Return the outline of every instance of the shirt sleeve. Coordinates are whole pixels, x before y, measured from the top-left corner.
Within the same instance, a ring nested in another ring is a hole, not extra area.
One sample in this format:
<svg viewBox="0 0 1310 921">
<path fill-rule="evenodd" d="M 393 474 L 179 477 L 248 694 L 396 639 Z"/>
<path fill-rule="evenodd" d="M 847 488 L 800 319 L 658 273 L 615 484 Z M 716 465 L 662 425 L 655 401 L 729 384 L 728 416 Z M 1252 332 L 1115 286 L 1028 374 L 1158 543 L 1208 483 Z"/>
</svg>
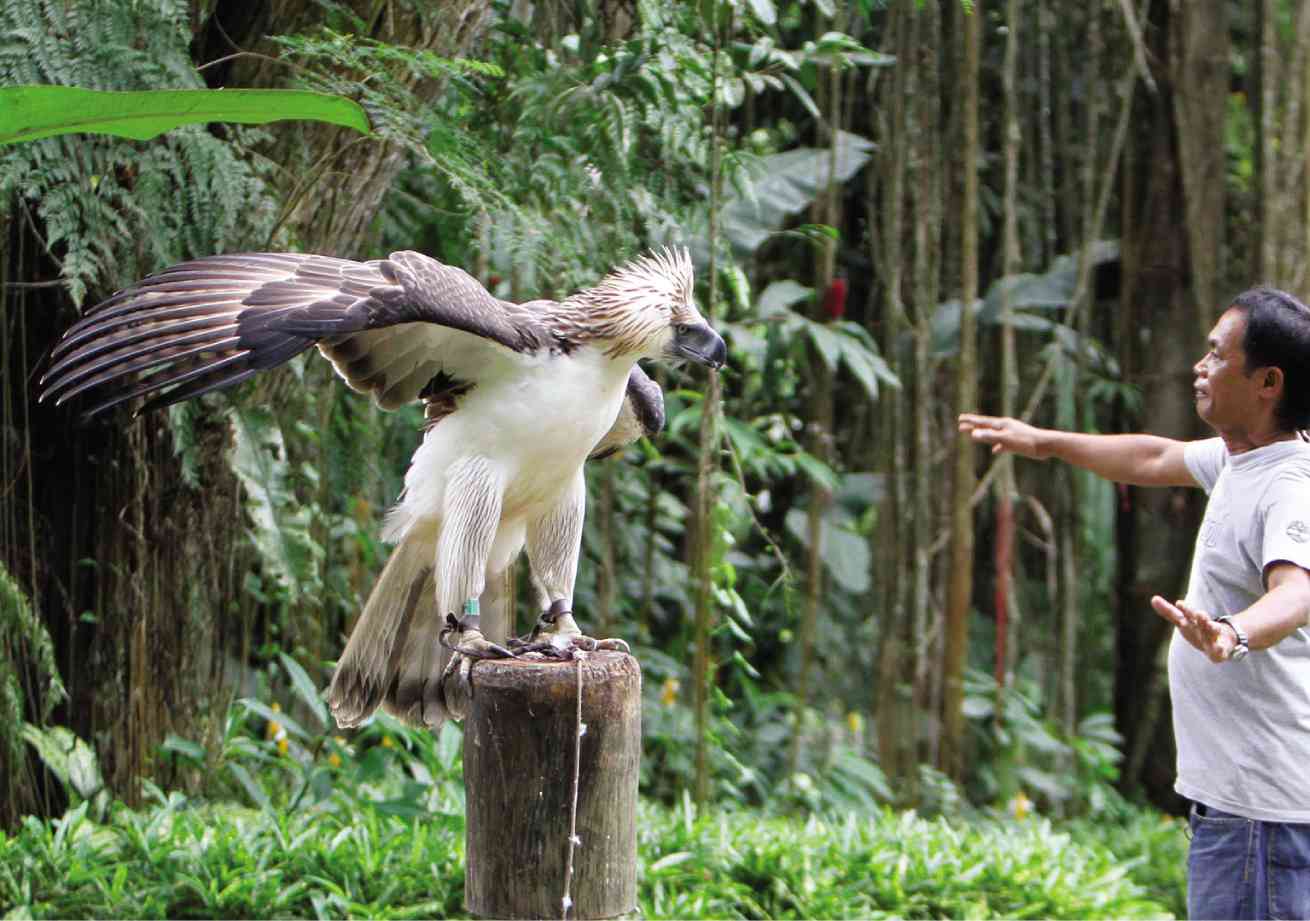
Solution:
<svg viewBox="0 0 1310 921">
<path fill-rule="evenodd" d="M 1310 571 L 1310 468 L 1299 466 L 1279 475 L 1266 493 L 1263 511 L 1264 522 L 1262 548 L 1262 570 L 1266 570 L 1273 562 L 1288 561 Z"/>
<path fill-rule="evenodd" d="M 1227 461 L 1227 449 L 1222 439 L 1218 437 L 1188 442 L 1184 447 L 1184 458 L 1186 466 L 1193 477 L 1208 495 L 1212 490 Z"/>
</svg>

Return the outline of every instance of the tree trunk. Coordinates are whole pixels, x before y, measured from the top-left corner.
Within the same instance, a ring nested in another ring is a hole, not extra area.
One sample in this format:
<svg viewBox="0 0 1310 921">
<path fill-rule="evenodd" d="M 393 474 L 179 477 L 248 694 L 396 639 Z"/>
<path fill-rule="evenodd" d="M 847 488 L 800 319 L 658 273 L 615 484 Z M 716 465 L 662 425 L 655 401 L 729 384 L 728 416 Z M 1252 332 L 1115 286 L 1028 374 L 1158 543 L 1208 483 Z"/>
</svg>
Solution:
<svg viewBox="0 0 1310 921">
<path fill-rule="evenodd" d="M 1017 492 L 1012 455 L 1001 457 L 996 484 L 995 612 L 996 628 L 995 659 L 995 678 L 998 694 L 997 719 L 1005 711 L 999 700 L 1008 682 L 1012 621 L 1015 518 L 1014 507 Z M 1018 0 L 1007 0 L 1006 19 L 1007 29 L 1003 81 L 1005 100 L 1004 147 L 1005 178 L 1003 196 L 1002 277 L 1014 275 L 1020 270 L 1017 197 L 1019 154 L 1022 141 L 1019 128 L 1019 108 L 1016 81 L 1018 40 L 1021 24 Z M 1016 410 L 1018 382 L 1015 334 L 1011 321 L 1012 312 L 1009 293 L 1007 288 L 1002 296 L 1000 334 L 1000 404 L 1002 416 L 1012 417 Z M 1044 112 L 1038 114 L 1042 125 L 1050 123 Z M 1054 233 L 1053 216 L 1050 228 L 1042 235 Z M 1044 208 L 1053 208 L 1053 203 L 1047 203 Z M 1047 169 L 1043 168 L 1042 176 L 1047 177 Z M 1043 158 L 1049 157 L 1049 151 L 1044 151 Z"/>
<path fill-rule="evenodd" d="M 943 737 L 939 766 L 956 781 L 962 779 L 965 730 L 963 716 L 964 678 L 968 649 L 968 620 L 971 607 L 974 545 L 972 503 L 975 479 L 974 466 L 975 449 L 971 438 L 954 438 L 954 480 L 952 518 L 952 545 L 943 668 Z M 964 100 L 962 111 L 963 142 L 961 156 L 964 179 L 963 199 L 961 203 L 961 277 L 960 346 L 957 373 L 956 412 L 975 411 L 977 402 L 977 342 L 973 304 L 978 295 L 978 181 L 976 165 L 979 152 L 978 122 L 980 22 L 984 14 L 981 0 L 976 0 L 972 10 L 964 16 L 965 61 L 959 79 L 958 93 Z"/>
<path fill-rule="evenodd" d="M 931 648 L 936 644 L 932 581 L 937 500 L 932 418 L 935 363 L 931 352 L 932 320 L 939 298 L 942 219 L 941 166 L 943 143 L 940 127 L 939 64 L 940 21 L 938 8 L 930 4 L 914 12 L 915 31 L 910 49 L 914 88 L 908 90 L 911 102 L 910 186 L 913 204 L 913 342 L 911 431 L 911 543 L 912 576 L 909 607 L 912 626 L 909 659 L 913 667 L 915 707 L 919 714 L 932 714 L 939 686 L 929 664 L 935 660 Z M 920 734 L 920 758 L 934 764 L 941 731 L 938 723 L 929 733 Z"/>
<path fill-rule="evenodd" d="M 905 667 L 912 641 L 907 606 L 909 564 L 906 491 L 906 472 L 909 468 L 906 432 L 906 388 L 883 393 L 880 403 L 879 469 L 884 473 L 889 488 L 879 512 L 874 551 L 885 584 L 877 587 L 884 602 L 875 699 L 879 760 L 887 775 L 902 792 L 912 787 L 915 754 L 914 721 L 911 696 L 913 672 Z M 886 85 L 881 110 L 886 114 L 879 133 L 882 141 L 881 206 L 876 220 L 871 214 L 870 225 L 878 228 L 874 258 L 884 279 L 881 309 L 882 349 L 892 371 L 905 381 L 901 339 L 907 325 L 903 301 L 904 233 L 903 209 L 908 151 L 906 117 L 907 67 L 895 67 Z M 889 10 L 889 47 L 898 60 L 908 61 L 909 21 L 914 12 L 906 3 Z"/>
<path fill-rule="evenodd" d="M 711 660 L 711 631 L 714 619 L 711 570 L 717 537 L 713 530 L 714 487 L 713 476 L 718 467 L 720 432 L 721 388 L 718 373 L 711 369 L 702 406 L 698 456 L 694 556 L 691 567 L 695 598 L 694 655 L 692 669 L 696 741 L 693 794 L 697 804 L 705 804 L 710 798 L 709 738 L 710 698 L 713 664 Z M 711 133 L 711 198 L 709 208 L 709 296 L 704 317 L 712 324 L 717 298 L 717 259 L 720 216 L 723 112 L 717 92 L 723 36 L 719 9 L 715 6 L 710 12 L 714 43 Z M 731 35 L 731 17 L 727 31 Z"/>
<path fill-rule="evenodd" d="M 809 542 L 806 564 L 806 597 L 799 634 L 800 662 L 794 719 L 795 725 L 789 761 L 792 772 L 800 770 L 800 750 L 805 733 L 804 718 L 810 703 L 810 688 L 815 668 L 815 646 L 824 587 L 823 522 L 832 501 L 831 491 L 819 482 L 810 487 L 807 527 Z M 841 114 L 840 73 L 836 67 L 821 68 L 823 79 L 819 100 L 827 112 L 829 152 L 816 183 L 820 191 L 812 207 L 813 223 L 841 227 L 836 181 L 839 132 L 842 128 Z M 809 418 L 807 450 L 822 462 L 831 463 L 833 455 L 834 395 L 833 375 L 818 355 L 811 355 L 810 374 L 813 384 Z M 823 315 L 825 296 L 833 282 L 836 260 L 836 242 L 825 237 L 815 259 L 815 321 L 822 323 L 830 319 Z M 841 28 L 839 21 L 829 21 L 828 26 L 833 29 Z"/>
<path fill-rule="evenodd" d="M 1219 285 L 1223 277 L 1224 208 L 1227 164 L 1224 132 L 1230 71 L 1227 5 L 1223 3 L 1186 3 L 1181 0 L 1170 0 L 1171 39 L 1169 43 L 1172 82 L 1176 89 L 1174 110 L 1188 242 L 1188 259 L 1201 336 L 1207 336 L 1216 314 Z"/>
<path fill-rule="evenodd" d="M 1272 278 L 1276 261 L 1275 250 L 1276 230 L 1272 222 L 1276 211 L 1274 174 L 1276 126 L 1277 72 L 1276 12 L 1274 0 L 1256 0 L 1256 46 L 1251 56 L 1255 81 L 1255 92 L 1248 94 L 1248 100 L 1253 104 L 1255 129 L 1256 239 L 1252 275 L 1260 280 Z"/>
<path fill-rule="evenodd" d="M 1131 159 L 1142 166 L 1139 189 L 1130 194 L 1141 205 L 1124 264 L 1142 268 L 1134 274 L 1121 351 L 1124 378 L 1141 388 L 1143 413 L 1139 429 L 1169 437 L 1188 438 L 1200 433 L 1191 395 L 1192 364 L 1203 350 L 1186 263 L 1188 237 L 1176 218 L 1184 209 L 1173 111 L 1174 87 L 1163 80 L 1142 116 L 1141 150 Z M 1122 783 L 1127 789 L 1141 782 L 1156 803 L 1174 806 L 1172 761 L 1161 742 L 1172 737 L 1154 718 L 1168 708 L 1151 706 L 1152 695 L 1165 692 L 1159 653 L 1170 632 L 1168 625 L 1153 614 L 1148 604 L 1151 594 L 1177 598 L 1183 589 L 1204 497 L 1198 490 L 1123 488 L 1118 509 L 1121 608 L 1116 633 L 1115 692 L 1116 726 L 1125 739 L 1126 755 Z M 1156 21 L 1147 33 L 1157 45 L 1168 32 L 1169 23 Z M 1162 333 L 1147 340 L 1140 333 L 1145 325 Z M 1154 56 L 1163 60 L 1164 48 L 1154 47 Z M 1142 767 L 1149 768 L 1149 775 L 1137 776 Z"/>
</svg>

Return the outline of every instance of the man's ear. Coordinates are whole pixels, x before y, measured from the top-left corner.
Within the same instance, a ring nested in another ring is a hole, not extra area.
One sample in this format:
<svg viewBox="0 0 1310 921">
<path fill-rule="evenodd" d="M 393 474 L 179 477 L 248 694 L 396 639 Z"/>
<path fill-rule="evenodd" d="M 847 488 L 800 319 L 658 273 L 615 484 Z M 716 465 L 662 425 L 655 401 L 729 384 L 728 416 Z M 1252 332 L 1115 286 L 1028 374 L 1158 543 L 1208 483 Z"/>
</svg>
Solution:
<svg viewBox="0 0 1310 921">
<path fill-rule="evenodd" d="M 1282 369 L 1276 366 L 1272 366 L 1262 370 L 1262 387 L 1281 392 L 1285 382 L 1285 377 Z"/>
</svg>

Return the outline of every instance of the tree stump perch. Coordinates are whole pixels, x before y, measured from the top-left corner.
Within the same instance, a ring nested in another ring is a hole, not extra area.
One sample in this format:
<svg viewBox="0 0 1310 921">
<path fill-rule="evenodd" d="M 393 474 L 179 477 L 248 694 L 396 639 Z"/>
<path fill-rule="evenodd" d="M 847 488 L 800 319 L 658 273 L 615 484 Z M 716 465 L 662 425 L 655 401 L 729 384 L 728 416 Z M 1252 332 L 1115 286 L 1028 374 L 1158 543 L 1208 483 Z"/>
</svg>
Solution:
<svg viewBox="0 0 1310 921">
<path fill-rule="evenodd" d="M 472 914 L 492 918 L 612 918 L 636 909 L 636 812 L 640 750 L 640 667 L 632 655 L 601 650 L 581 660 L 581 704 L 583 731 L 577 765 L 576 839 L 573 846 L 571 879 L 566 880 L 574 793 L 579 663 L 515 659 L 478 661 L 473 670 L 470 707 L 466 717 L 463 761 L 466 798 L 465 906 Z M 566 887 L 573 903 L 565 914 Z"/>
</svg>

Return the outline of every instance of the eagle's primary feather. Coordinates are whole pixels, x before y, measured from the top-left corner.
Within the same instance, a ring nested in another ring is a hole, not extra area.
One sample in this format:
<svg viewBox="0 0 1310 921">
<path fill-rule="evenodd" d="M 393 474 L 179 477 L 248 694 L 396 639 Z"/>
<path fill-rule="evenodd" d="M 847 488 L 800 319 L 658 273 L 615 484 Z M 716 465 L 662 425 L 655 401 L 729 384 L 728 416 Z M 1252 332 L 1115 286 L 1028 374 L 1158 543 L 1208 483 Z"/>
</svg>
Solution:
<svg viewBox="0 0 1310 921">
<path fill-rule="evenodd" d="M 446 615 L 472 608 L 524 548 L 544 607 L 571 608 L 585 502 L 583 464 L 663 427 L 663 394 L 636 363 L 642 358 L 688 359 L 716 367 L 724 363 L 725 347 L 695 308 L 690 257 L 680 248 L 638 258 L 566 300 L 516 304 L 497 299 L 465 271 L 408 250 L 369 263 L 309 254 L 253 253 L 201 258 L 163 270 L 112 296 L 77 322 L 53 348 L 42 382 L 42 399 L 91 398 L 87 416 L 126 402 L 148 410 L 233 385 L 315 346 L 351 388 L 369 394 L 386 410 L 420 399 L 425 409 L 424 436 L 412 459 L 401 498 L 387 516 L 383 537 L 397 543 L 340 658 L 328 700 L 340 726 L 358 725 L 380 705 L 411 723 L 436 725 L 448 715 L 442 684 L 448 655 L 438 640 Z M 483 623 L 488 640 L 502 642 L 509 625 Z"/>
</svg>

